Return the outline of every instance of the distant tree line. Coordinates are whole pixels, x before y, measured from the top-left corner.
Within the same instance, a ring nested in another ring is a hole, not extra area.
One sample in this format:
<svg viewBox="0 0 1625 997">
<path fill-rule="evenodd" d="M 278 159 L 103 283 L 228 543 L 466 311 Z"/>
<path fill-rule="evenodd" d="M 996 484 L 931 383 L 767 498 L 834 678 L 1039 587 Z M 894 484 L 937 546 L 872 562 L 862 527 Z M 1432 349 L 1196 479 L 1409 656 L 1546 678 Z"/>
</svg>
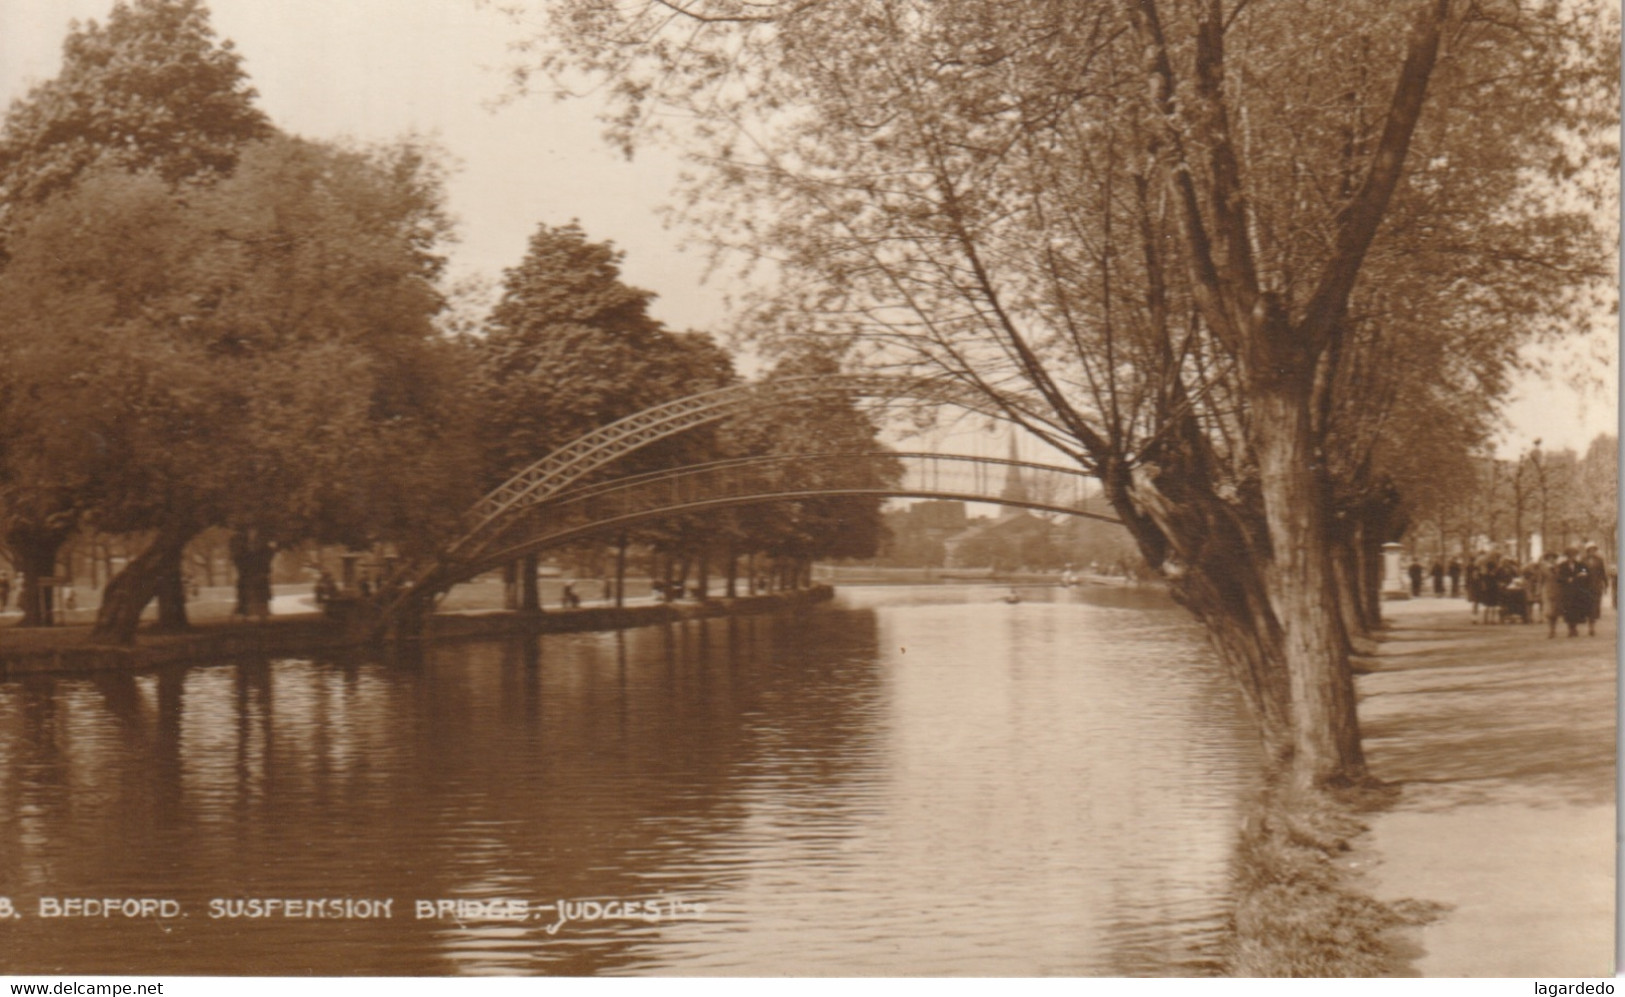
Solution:
<svg viewBox="0 0 1625 997">
<path fill-rule="evenodd" d="M 1568 545 L 1595 541 L 1606 551 L 1618 550 L 1618 437 L 1604 432 L 1593 439 L 1582 455 L 1571 449 L 1549 450 L 1536 444 L 1511 459 L 1480 455 L 1454 466 L 1442 468 L 1426 488 L 1419 488 L 1406 510 L 1407 539 L 1416 557 L 1429 558 L 1471 553 L 1491 543 L 1503 548 L 1503 553 L 1525 561 L 1533 557 L 1535 537 L 1539 537 L 1542 551 L 1561 551 Z"/>
<path fill-rule="evenodd" d="M 408 559 L 427 557 L 461 528 L 461 513 L 486 489 L 570 438 L 651 404 L 735 381 L 732 359 L 705 334 L 669 331 L 647 313 L 653 295 L 620 282 L 618 253 L 572 225 L 540 227 L 488 319 L 451 332 L 441 249 L 452 227 L 443 205 L 443 171 L 434 150 L 412 140 L 368 147 L 304 140 L 280 131 L 260 110 L 234 47 L 215 38 L 202 0 L 119 0 L 106 20 L 72 27 L 60 73 L 14 103 L 0 128 L 0 546 L 23 578 L 18 597 L 27 625 L 50 621 L 51 584 L 64 543 L 78 535 L 124 536 L 135 553 L 105 587 L 93 639 L 128 643 L 154 599 L 162 626 L 185 626 L 185 551 L 206 531 L 226 530 L 243 603 L 264 610 L 274 552 L 312 543 L 363 549 L 387 542 Z M 675 563 L 759 553 L 790 560 L 872 551 L 879 533 L 878 501 L 841 498 L 658 524 L 617 539 L 663 552 Z M 622 472 L 801 447 L 876 449 L 875 426 L 851 406 L 829 402 L 673 439 L 638 454 Z M 831 360 L 810 353 L 783 362 L 774 375 L 830 368 Z"/>
</svg>

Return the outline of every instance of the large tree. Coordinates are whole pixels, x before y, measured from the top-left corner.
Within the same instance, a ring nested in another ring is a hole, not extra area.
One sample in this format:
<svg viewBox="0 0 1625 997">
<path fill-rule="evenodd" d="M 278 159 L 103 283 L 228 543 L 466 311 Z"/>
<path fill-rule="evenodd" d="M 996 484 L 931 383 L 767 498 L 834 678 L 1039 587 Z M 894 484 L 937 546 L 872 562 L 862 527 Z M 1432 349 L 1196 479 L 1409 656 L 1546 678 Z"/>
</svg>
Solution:
<svg viewBox="0 0 1625 997">
<path fill-rule="evenodd" d="M 191 207 L 219 247 L 199 274 L 197 293 L 209 296 L 209 306 L 190 318 L 192 335 L 203 338 L 242 388 L 246 460 L 228 464 L 243 477 L 222 507 L 222 525 L 232 526 L 244 610 L 264 613 L 273 550 L 309 540 L 364 547 L 387 537 L 411 546 L 430 545 L 460 500 L 472 500 L 472 430 L 462 410 L 466 392 L 461 356 L 433 325 L 443 301 L 437 285 L 444 262 L 437 249 L 450 228 L 441 206 L 441 171 L 433 151 L 409 141 L 372 149 L 348 149 L 292 139 L 278 139 L 246 149 L 235 173 L 192 199 Z"/>
<path fill-rule="evenodd" d="M 80 520 L 102 532 L 144 534 L 148 546 L 107 586 L 93 637 L 128 642 L 146 605 L 176 579 L 186 543 L 208 526 L 228 526 L 244 534 L 242 568 L 271 542 L 431 539 L 470 498 L 473 468 L 462 432 L 457 354 L 435 329 L 437 260 L 427 252 L 439 206 L 412 149 L 365 153 L 277 138 L 245 150 L 238 171 L 207 189 L 178 194 L 160 178 L 100 168 L 37 208 L 14 231 L 11 262 L 0 274 L 0 431 L 7 443 L 5 480 L 19 501 L 69 496 Z"/>
<path fill-rule="evenodd" d="M 591 241 L 577 223 L 538 226 L 520 263 L 506 272 L 502 295 L 489 317 L 482 336 L 468 338 L 481 374 L 488 483 L 493 486 L 550 451 L 590 431 L 659 402 L 726 384 L 734 378 L 730 359 L 701 336 L 675 334 L 648 313 L 655 294 L 626 284 L 619 273 L 623 254 L 608 243 Z M 674 443 L 639 456 L 627 466 L 633 468 L 675 458 Z"/>
<path fill-rule="evenodd" d="M 269 119 L 253 104 L 255 96 L 230 41 L 216 41 L 203 0 L 118 0 L 105 22 L 75 23 L 63 45 L 63 63 L 59 74 L 13 103 L 0 130 L 0 202 L 7 212 L 68 189 L 92 164 L 112 165 L 133 172 L 152 170 L 171 183 L 230 170 L 243 143 L 270 135 Z"/>
<path fill-rule="evenodd" d="M 171 184 L 205 180 L 229 173 L 243 144 L 272 133 L 229 42 L 217 42 L 201 0 L 141 0 L 116 3 L 106 23 L 75 24 L 64 44 L 61 72 L 11 104 L 0 131 L 0 267 L 19 228 L 29 225 L 28 215 L 49 198 L 68 192 L 91 167 L 133 172 L 150 171 Z M 53 472 L 41 476 L 13 457 L 30 452 L 25 444 L 7 445 L 0 477 L 0 539 L 23 570 L 24 586 L 19 598 L 27 626 L 49 622 L 49 589 L 37 581 L 53 573 L 58 550 L 78 525 L 82 492 L 76 484 L 51 490 L 40 483 L 70 479 Z"/>
<path fill-rule="evenodd" d="M 549 6 L 557 34 L 544 70 L 609 78 L 622 104 L 615 135 L 628 143 L 661 128 L 704 160 L 692 212 L 725 242 L 776 260 L 782 274 L 781 314 L 811 315 L 823 334 L 857 337 L 868 363 L 935 375 L 984 393 L 1013 418 L 1099 475 L 1112 504 L 1177 599 L 1203 621 L 1258 720 L 1268 752 L 1305 788 L 1364 773 L 1333 553 L 1338 508 L 1382 489 L 1360 452 L 1384 406 L 1359 404 L 1372 387 L 1360 373 L 1394 363 L 1376 331 L 1404 338 L 1432 336 L 1427 325 L 1387 321 L 1410 302 L 1433 314 L 1482 315 L 1508 270 L 1538 271 L 1490 334 L 1521 341 L 1557 314 L 1596 268 L 1568 268 L 1577 250 L 1605 260 L 1608 251 L 1553 188 L 1601 152 L 1614 111 L 1616 27 L 1606 11 L 1560 2 L 1363 1 L 1326 7 L 1200 0 L 1089 4 L 976 0 L 706 0 L 609 6 L 578 0 Z"/>
</svg>

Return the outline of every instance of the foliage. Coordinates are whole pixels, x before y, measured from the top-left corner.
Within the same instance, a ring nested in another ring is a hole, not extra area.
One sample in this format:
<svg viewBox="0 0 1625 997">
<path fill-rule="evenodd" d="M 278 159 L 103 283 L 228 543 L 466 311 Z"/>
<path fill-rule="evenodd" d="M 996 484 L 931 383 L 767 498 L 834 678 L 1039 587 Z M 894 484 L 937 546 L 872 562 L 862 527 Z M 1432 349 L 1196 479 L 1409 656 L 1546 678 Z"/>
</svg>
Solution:
<svg viewBox="0 0 1625 997">
<path fill-rule="evenodd" d="M 133 172 L 152 171 L 169 183 L 230 170 L 243 143 L 269 136 L 272 126 L 253 104 L 254 94 L 230 41 L 216 43 L 203 0 L 118 0 L 104 25 L 94 21 L 74 26 L 63 45 L 63 66 L 57 77 L 38 86 L 11 106 L 0 134 L 0 203 L 7 212 L 66 190 L 85 171 L 97 163 Z"/>
<path fill-rule="evenodd" d="M 608 244 L 591 242 L 577 223 L 559 227 L 539 225 L 520 264 L 506 272 L 502 297 L 491 313 L 484 337 L 467 338 L 481 377 L 487 481 L 492 486 L 554 449 L 590 431 L 662 401 L 724 385 L 734 378 L 730 359 L 703 336 L 672 334 L 647 313 L 654 294 L 625 285 L 620 279 L 621 253 Z"/>
<path fill-rule="evenodd" d="M 647 313 L 654 295 L 621 282 L 621 253 L 606 243 L 592 242 L 576 223 L 560 227 L 538 226 L 523 262 L 507 271 L 502 298 L 491 314 L 484 336 L 464 339 L 478 366 L 487 483 L 492 485 L 579 436 L 652 405 L 727 385 L 735 379 L 731 358 L 702 333 L 672 333 Z M 694 555 L 724 543 L 737 552 L 760 551 L 783 557 L 850 556 L 872 552 L 878 533 L 877 500 L 830 499 L 702 516 L 673 517 L 638 528 L 633 538 L 667 554 Z M 811 403 L 796 409 L 762 412 L 724 429 L 704 428 L 654 443 L 623 460 L 611 473 L 621 475 L 748 455 L 876 448 L 874 426 L 847 404 Z M 834 371 L 833 365 L 785 364 L 775 376 Z"/>
<path fill-rule="evenodd" d="M 424 251 L 442 222 L 420 150 L 404 147 L 367 153 L 277 138 L 245 149 L 238 171 L 206 189 L 178 194 L 159 178 L 96 168 L 71 190 L 30 211 L 14 229 L 11 262 L 0 275 L 1 437 L 7 505 L 25 511 L 64 501 L 91 527 L 106 532 L 168 531 L 180 541 L 213 524 L 254 530 L 264 542 L 312 539 L 362 544 L 385 538 L 430 545 L 470 496 L 457 355 L 435 330 L 437 258 Z"/>
<path fill-rule="evenodd" d="M 35 207 L 71 190 L 84 174 L 98 170 L 152 171 L 170 182 L 203 181 L 230 170 L 242 143 L 271 134 L 269 124 L 257 109 L 230 43 L 216 44 L 203 5 L 197 0 L 139 0 L 116 5 L 106 26 L 75 24 L 66 42 L 61 73 L 13 103 L 0 130 L 0 240 L 10 241 Z M 83 501 L 70 467 L 48 463 L 36 478 L 40 453 L 24 446 L 8 455 L 9 469 L 0 470 L 0 537 L 26 572 L 22 600 L 27 624 L 45 623 L 50 589 L 40 589 L 38 578 L 52 573 L 58 548 L 76 526 Z M 121 252 L 125 245 L 114 241 L 103 248 Z M 0 266 L 8 249 L 0 243 Z"/>
<path fill-rule="evenodd" d="M 875 556 L 886 533 L 881 509 L 884 499 L 868 496 L 827 496 L 739 509 L 734 514 L 740 548 L 802 561 L 820 558 L 865 558 Z M 751 414 L 733 421 L 726 427 L 722 447 L 730 457 L 835 453 L 872 453 L 884 450 L 874 419 L 848 399 L 825 396 Z M 838 362 L 827 354 L 809 353 L 785 358 L 763 380 L 837 374 Z M 856 485 L 846 476 L 840 482 L 828 481 L 823 464 L 811 463 L 786 468 L 784 484 L 787 489 Z M 893 483 L 883 473 L 865 485 L 881 488 Z"/>
</svg>

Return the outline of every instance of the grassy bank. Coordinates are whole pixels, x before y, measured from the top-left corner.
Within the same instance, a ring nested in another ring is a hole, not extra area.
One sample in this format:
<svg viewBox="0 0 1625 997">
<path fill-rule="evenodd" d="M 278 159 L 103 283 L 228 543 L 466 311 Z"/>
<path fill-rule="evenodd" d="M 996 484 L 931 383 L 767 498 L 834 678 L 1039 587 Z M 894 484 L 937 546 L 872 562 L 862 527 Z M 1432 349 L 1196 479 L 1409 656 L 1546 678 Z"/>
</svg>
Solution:
<svg viewBox="0 0 1625 997">
<path fill-rule="evenodd" d="M 1227 975 L 1243 977 L 1365 977 L 1394 975 L 1402 961 L 1396 950 L 1396 929 L 1428 923 L 1444 910 L 1440 905 L 1410 900 L 1382 903 L 1366 893 L 1351 857 L 1358 854 L 1357 839 L 1369 829 L 1361 816 L 1392 804 L 1398 791 L 1373 784 L 1364 788 L 1316 794 L 1295 794 L 1268 786 L 1253 803 L 1244 823 L 1233 868 L 1237 897 L 1226 967 Z"/>
<path fill-rule="evenodd" d="M 134 646 L 106 646 L 89 643 L 89 626 L 0 630 L 0 678 L 36 673 L 72 673 L 115 670 L 136 670 L 177 663 L 208 663 L 240 657 L 305 654 L 370 643 L 371 639 L 317 613 L 273 617 L 264 621 L 216 619 L 173 632 L 142 630 Z M 620 608 L 604 605 L 534 613 L 499 611 L 440 614 L 430 617 L 423 638 L 428 642 L 621 629 L 721 616 L 769 612 L 827 600 L 834 594 L 827 585 L 739 598 L 675 603 L 657 602 Z"/>
</svg>

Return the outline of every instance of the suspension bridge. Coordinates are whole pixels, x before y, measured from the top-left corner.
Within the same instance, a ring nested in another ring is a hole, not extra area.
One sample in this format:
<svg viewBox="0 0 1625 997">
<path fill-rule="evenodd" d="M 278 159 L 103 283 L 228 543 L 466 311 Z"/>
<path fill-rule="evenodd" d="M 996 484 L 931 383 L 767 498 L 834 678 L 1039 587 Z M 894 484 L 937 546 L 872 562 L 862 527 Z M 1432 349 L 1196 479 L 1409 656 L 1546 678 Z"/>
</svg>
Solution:
<svg viewBox="0 0 1625 997">
<path fill-rule="evenodd" d="M 600 474 L 620 459 L 648 445 L 704 425 L 810 399 L 853 396 L 954 405 L 1007 420 L 1014 415 L 1043 424 L 1044 420 L 1014 399 L 1003 399 L 941 383 L 882 376 L 828 375 L 735 385 L 653 406 L 586 434 L 536 461 L 482 498 L 467 513 L 468 530 L 394 593 L 382 608 L 386 619 L 409 611 L 458 583 L 548 548 L 666 516 L 761 503 L 839 495 L 924 498 L 999 504 L 1114 522 L 1093 496 L 1092 476 L 1081 469 L 1015 460 L 933 453 L 853 452 L 760 456 L 718 461 L 604 480 Z M 1013 470 L 1025 482 L 1021 495 L 1013 497 L 1006 485 Z"/>
</svg>

